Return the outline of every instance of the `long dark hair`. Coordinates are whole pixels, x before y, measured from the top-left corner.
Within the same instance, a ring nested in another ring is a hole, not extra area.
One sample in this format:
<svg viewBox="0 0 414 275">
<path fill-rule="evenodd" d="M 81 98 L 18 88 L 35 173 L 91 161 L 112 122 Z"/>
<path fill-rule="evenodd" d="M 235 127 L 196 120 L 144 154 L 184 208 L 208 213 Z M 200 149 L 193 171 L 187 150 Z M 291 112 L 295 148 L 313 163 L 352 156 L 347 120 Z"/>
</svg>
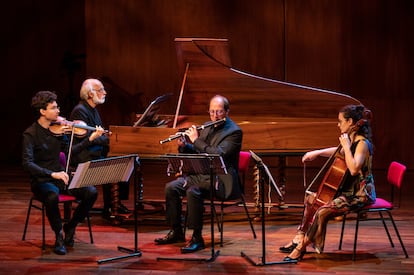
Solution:
<svg viewBox="0 0 414 275">
<path fill-rule="evenodd" d="M 359 128 L 356 133 L 363 136 L 369 140 L 371 143 L 372 141 L 372 132 L 371 128 L 372 112 L 368 109 L 366 108 L 362 105 L 348 105 L 343 107 L 340 111 L 343 115 L 346 120 L 351 119 L 353 120 L 353 124 L 360 123 Z"/>
</svg>

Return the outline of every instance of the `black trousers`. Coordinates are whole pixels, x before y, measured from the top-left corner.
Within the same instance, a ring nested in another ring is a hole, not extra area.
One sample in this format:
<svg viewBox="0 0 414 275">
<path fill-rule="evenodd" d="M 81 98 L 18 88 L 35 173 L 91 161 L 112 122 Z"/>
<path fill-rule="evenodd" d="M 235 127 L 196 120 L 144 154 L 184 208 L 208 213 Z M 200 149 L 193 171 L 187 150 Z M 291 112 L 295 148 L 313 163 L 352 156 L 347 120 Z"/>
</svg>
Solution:
<svg viewBox="0 0 414 275">
<path fill-rule="evenodd" d="M 52 182 L 47 182 L 43 183 L 37 183 L 32 186 L 32 191 L 36 198 L 40 200 L 45 206 L 46 214 L 52 229 L 55 233 L 59 233 L 62 229 L 62 219 L 60 213 L 58 202 L 58 195 L 63 192 L 59 188 L 59 187 Z M 97 199 L 98 193 L 94 186 L 87 186 L 89 187 L 78 188 L 69 190 L 67 193 L 75 197 L 81 202 L 77 207 L 74 213 L 70 222 L 76 224 L 83 221 L 88 214 L 93 205 Z"/>
<path fill-rule="evenodd" d="M 210 175 L 192 175 L 187 177 L 180 177 L 166 184 L 165 188 L 166 208 L 166 217 L 168 222 L 172 229 L 179 228 L 181 227 L 182 213 L 182 198 L 187 196 L 188 212 L 188 227 L 191 229 L 202 230 L 203 224 L 204 200 L 206 198 L 210 198 Z"/>
</svg>

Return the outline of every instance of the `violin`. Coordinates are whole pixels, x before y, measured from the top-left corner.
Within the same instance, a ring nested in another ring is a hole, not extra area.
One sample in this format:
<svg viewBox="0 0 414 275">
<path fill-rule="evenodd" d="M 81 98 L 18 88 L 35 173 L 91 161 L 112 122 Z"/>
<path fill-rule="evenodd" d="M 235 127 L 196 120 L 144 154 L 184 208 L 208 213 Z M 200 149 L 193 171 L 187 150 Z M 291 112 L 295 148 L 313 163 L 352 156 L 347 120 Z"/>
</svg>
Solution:
<svg viewBox="0 0 414 275">
<path fill-rule="evenodd" d="M 88 134 L 88 130 L 93 131 L 97 130 L 96 129 L 95 127 L 88 126 L 84 121 L 80 120 L 69 121 L 67 120 L 63 117 L 59 116 L 57 120 L 52 122 L 50 126 L 49 125 L 49 129 L 53 134 L 58 135 L 70 134 L 73 132 L 74 135 L 78 137 L 84 137 Z M 105 134 L 111 134 L 111 132 L 107 130 L 105 130 Z"/>
</svg>

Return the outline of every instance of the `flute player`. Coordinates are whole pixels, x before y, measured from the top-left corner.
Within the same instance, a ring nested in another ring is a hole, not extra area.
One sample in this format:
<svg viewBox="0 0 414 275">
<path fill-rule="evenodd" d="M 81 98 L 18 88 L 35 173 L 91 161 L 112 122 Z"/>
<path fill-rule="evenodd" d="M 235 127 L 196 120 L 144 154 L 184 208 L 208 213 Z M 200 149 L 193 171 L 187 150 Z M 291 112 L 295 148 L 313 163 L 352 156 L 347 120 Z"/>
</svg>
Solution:
<svg viewBox="0 0 414 275">
<path fill-rule="evenodd" d="M 194 125 L 185 131 L 185 136 L 178 140 L 178 149 L 180 153 L 196 153 L 219 154 L 223 159 L 229 175 L 219 175 L 218 183 L 215 188 L 214 193 L 215 197 L 221 199 L 225 199 L 237 192 L 240 192 L 238 181 L 238 165 L 239 157 L 242 141 L 242 131 L 237 124 L 228 118 L 229 110 L 229 101 L 224 96 L 216 95 L 210 100 L 208 113 L 212 122 L 225 119 L 225 123 L 214 125 L 214 127 L 204 128 L 199 133 Z M 188 227 L 193 230 L 192 236 L 190 240 L 185 246 L 181 248 L 181 253 L 191 253 L 205 248 L 204 241 L 202 236 L 204 203 L 204 199 L 209 197 L 210 191 L 210 175 L 202 174 L 194 174 L 180 177 L 166 184 L 165 188 L 166 210 L 166 218 L 170 228 L 169 233 L 164 237 L 155 239 L 155 243 L 159 245 L 186 242 L 181 223 L 182 205 L 182 198 L 187 195 L 188 213 Z"/>
</svg>

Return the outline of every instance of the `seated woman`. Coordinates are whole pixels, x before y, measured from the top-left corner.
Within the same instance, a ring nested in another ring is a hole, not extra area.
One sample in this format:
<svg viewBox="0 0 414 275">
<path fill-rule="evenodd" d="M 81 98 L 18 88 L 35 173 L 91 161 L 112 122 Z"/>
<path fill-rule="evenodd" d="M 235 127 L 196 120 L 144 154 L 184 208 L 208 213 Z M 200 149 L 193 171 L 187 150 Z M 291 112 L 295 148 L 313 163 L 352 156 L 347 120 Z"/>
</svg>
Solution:
<svg viewBox="0 0 414 275">
<path fill-rule="evenodd" d="M 279 248 L 280 252 L 289 253 L 289 256 L 285 257 L 283 261 L 301 260 L 306 252 L 306 247 L 311 243 L 318 254 L 323 252 L 327 225 L 328 221 L 333 217 L 340 216 L 347 212 L 363 207 L 368 204 L 374 203 L 376 198 L 374 183 L 371 166 L 373 153 L 372 146 L 372 136 L 370 124 L 371 112 L 361 105 L 349 105 L 344 107 L 339 111 L 338 118 L 338 126 L 341 132 L 339 139 L 341 148 L 339 153 L 343 156 L 347 169 L 339 189 L 335 198 L 330 202 L 320 207 L 315 210 L 309 196 L 305 202 L 305 207 L 301 223 L 293 240 L 288 244 Z M 337 151 L 337 147 L 328 148 L 307 152 L 302 159 L 303 162 L 312 160 L 319 156 L 329 157 Z"/>
</svg>

